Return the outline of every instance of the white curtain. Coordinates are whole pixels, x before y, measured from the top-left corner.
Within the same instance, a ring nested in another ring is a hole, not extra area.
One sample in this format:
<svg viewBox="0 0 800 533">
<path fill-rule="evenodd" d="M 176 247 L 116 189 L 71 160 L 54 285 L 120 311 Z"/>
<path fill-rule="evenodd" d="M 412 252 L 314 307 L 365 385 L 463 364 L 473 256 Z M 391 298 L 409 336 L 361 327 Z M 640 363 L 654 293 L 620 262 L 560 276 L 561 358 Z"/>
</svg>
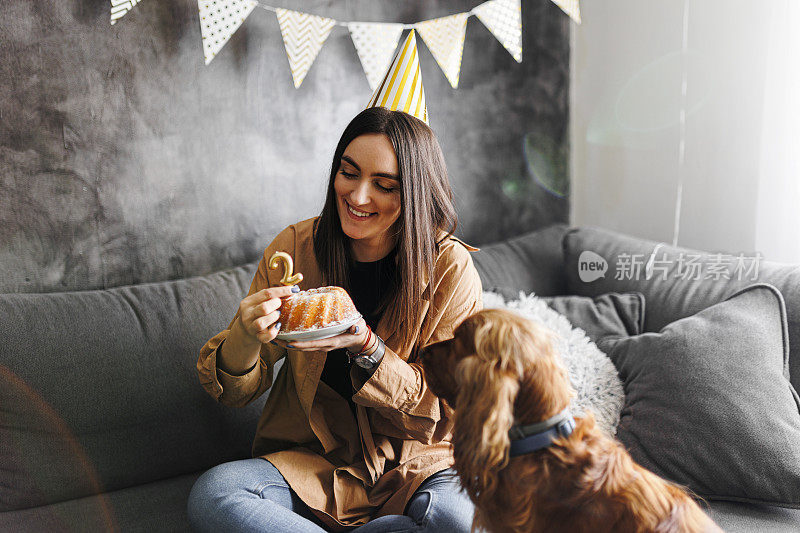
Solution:
<svg viewBox="0 0 800 533">
<path fill-rule="evenodd" d="M 761 140 L 755 241 L 755 249 L 763 254 L 764 260 L 794 263 L 800 263 L 800 34 L 797 30 L 797 24 L 800 19 L 800 3 L 796 0 L 775 0 L 764 4 L 772 6 L 769 51 L 767 60 Z"/>
</svg>

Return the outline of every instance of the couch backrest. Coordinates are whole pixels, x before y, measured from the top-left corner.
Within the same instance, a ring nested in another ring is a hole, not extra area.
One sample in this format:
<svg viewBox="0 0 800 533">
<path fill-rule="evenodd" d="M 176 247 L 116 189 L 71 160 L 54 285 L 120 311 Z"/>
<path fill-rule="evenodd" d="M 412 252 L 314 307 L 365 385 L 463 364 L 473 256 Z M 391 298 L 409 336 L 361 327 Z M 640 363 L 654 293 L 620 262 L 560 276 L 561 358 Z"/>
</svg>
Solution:
<svg viewBox="0 0 800 533">
<path fill-rule="evenodd" d="M 567 224 L 556 224 L 501 242 L 483 246 L 479 251 L 472 254 L 472 258 L 481 278 L 484 290 L 490 290 L 502 294 L 508 298 L 517 298 L 519 291 L 527 293 L 535 292 L 539 297 L 566 294 L 566 277 L 563 266 L 562 241 L 564 235 L 569 228 Z"/>
<path fill-rule="evenodd" d="M 716 266 L 726 264 L 714 253 L 662 244 L 656 251 L 652 279 L 646 279 L 642 268 L 637 280 L 635 274 L 629 279 L 627 265 L 631 264 L 635 255 L 637 262 L 646 262 L 659 243 L 596 227 L 571 228 L 564 236 L 563 245 L 567 286 L 570 293 L 587 296 L 594 296 L 607 292 L 639 291 L 645 295 L 645 331 L 658 331 L 671 322 L 694 314 L 723 300 L 740 289 L 757 282 L 771 283 L 781 291 L 786 304 L 790 345 L 789 368 L 790 378 L 795 388 L 800 389 L 800 284 L 800 266 L 766 261 L 745 261 L 744 267 L 754 267 L 749 271 L 736 272 L 730 265 L 723 268 Z M 608 261 L 608 269 L 604 277 L 591 281 L 582 281 L 579 275 L 578 262 L 583 251 L 593 251 Z M 688 263 L 690 259 L 700 266 L 693 272 Z M 725 279 L 719 272 L 726 272 L 731 279 Z"/>
<path fill-rule="evenodd" d="M 227 327 L 251 281 L 257 265 L 253 264 L 201 277 L 104 290 L 45 294 L 0 294 L 0 473 L 0 511 L 25 508 L 130 486 L 205 469 L 224 461 L 249 457 L 256 424 L 267 395 L 241 410 L 218 405 L 199 385 L 195 367 L 200 348 L 211 337 Z"/>
</svg>

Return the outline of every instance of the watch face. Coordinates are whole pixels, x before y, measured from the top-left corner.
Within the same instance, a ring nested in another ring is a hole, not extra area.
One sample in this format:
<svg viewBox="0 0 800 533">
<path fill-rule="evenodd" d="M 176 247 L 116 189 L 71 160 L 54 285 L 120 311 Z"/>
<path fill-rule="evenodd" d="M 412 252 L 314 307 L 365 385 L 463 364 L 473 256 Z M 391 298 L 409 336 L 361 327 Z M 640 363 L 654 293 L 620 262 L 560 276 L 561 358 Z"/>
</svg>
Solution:
<svg viewBox="0 0 800 533">
<path fill-rule="evenodd" d="M 355 361 L 357 365 L 361 367 L 366 369 L 370 369 L 374 366 L 374 362 L 367 356 L 362 357 L 358 358 Z"/>
</svg>

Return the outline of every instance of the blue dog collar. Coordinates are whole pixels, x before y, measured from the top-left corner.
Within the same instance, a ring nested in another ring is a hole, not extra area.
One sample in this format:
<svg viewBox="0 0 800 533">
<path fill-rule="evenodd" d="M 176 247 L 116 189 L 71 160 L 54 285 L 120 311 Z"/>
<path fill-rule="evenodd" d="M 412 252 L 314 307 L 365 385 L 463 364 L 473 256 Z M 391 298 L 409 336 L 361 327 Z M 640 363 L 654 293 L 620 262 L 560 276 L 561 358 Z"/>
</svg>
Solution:
<svg viewBox="0 0 800 533">
<path fill-rule="evenodd" d="M 542 422 L 524 426 L 514 425 L 509 431 L 509 436 L 511 440 L 510 453 L 511 457 L 529 453 L 548 447 L 556 438 L 569 436 L 575 430 L 575 421 L 570 411 L 566 409 L 556 415 Z"/>
</svg>

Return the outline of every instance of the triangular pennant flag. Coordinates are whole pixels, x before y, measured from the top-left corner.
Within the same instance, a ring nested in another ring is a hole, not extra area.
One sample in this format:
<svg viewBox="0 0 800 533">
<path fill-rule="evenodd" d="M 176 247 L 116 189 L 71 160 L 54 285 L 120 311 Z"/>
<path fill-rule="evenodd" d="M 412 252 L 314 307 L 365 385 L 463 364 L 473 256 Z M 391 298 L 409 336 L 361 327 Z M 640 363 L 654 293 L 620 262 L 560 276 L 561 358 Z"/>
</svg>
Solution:
<svg viewBox="0 0 800 533">
<path fill-rule="evenodd" d="M 300 86 L 333 27 L 336 21 L 331 19 L 294 11 L 278 8 L 276 11 L 288 58 L 295 88 Z"/>
<path fill-rule="evenodd" d="M 389 109 L 408 113 L 428 124 L 428 117 L 424 91 L 419 63 L 419 57 L 414 30 L 412 30 L 403 43 L 382 80 L 369 101 L 367 108 L 374 107 L 385 107 Z"/>
<path fill-rule="evenodd" d="M 469 13 L 461 13 L 453 15 L 421 22 L 414 24 L 453 88 L 457 88 L 459 80 L 461 62 L 465 37 L 466 26 Z"/>
<path fill-rule="evenodd" d="M 258 4 L 256 0 L 198 0 L 199 15 L 201 26 L 201 32 L 205 57 L 205 64 L 208 65 Z"/>
<path fill-rule="evenodd" d="M 380 82 L 391 60 L 403 30 L 403 24 L 385 23 L 373 23 L 351 22 L 348 27 L 371 90 L 375 90 Z"/>
<path fill-rule="evenodd" d="M 581 23 L 581 18 L 580 11 L 579 0 L 551 0 L 576 22 L 579 24 Z"/>
<path fill-rule="evenodd" d="M 142 0 L 110 0 L 111 6 L 111 11 L 110 22 L 113 26 L 117 20 L 121 18 L 136 5 Z"/>
<path fill-rule="evenodd" d="M 490 0 L 476 7 L 473 11 L 479 19 L 508 51 L 517 62 L 522 62 L 522 38 L 521 15 L 521 0 Z"/>
</svg>

